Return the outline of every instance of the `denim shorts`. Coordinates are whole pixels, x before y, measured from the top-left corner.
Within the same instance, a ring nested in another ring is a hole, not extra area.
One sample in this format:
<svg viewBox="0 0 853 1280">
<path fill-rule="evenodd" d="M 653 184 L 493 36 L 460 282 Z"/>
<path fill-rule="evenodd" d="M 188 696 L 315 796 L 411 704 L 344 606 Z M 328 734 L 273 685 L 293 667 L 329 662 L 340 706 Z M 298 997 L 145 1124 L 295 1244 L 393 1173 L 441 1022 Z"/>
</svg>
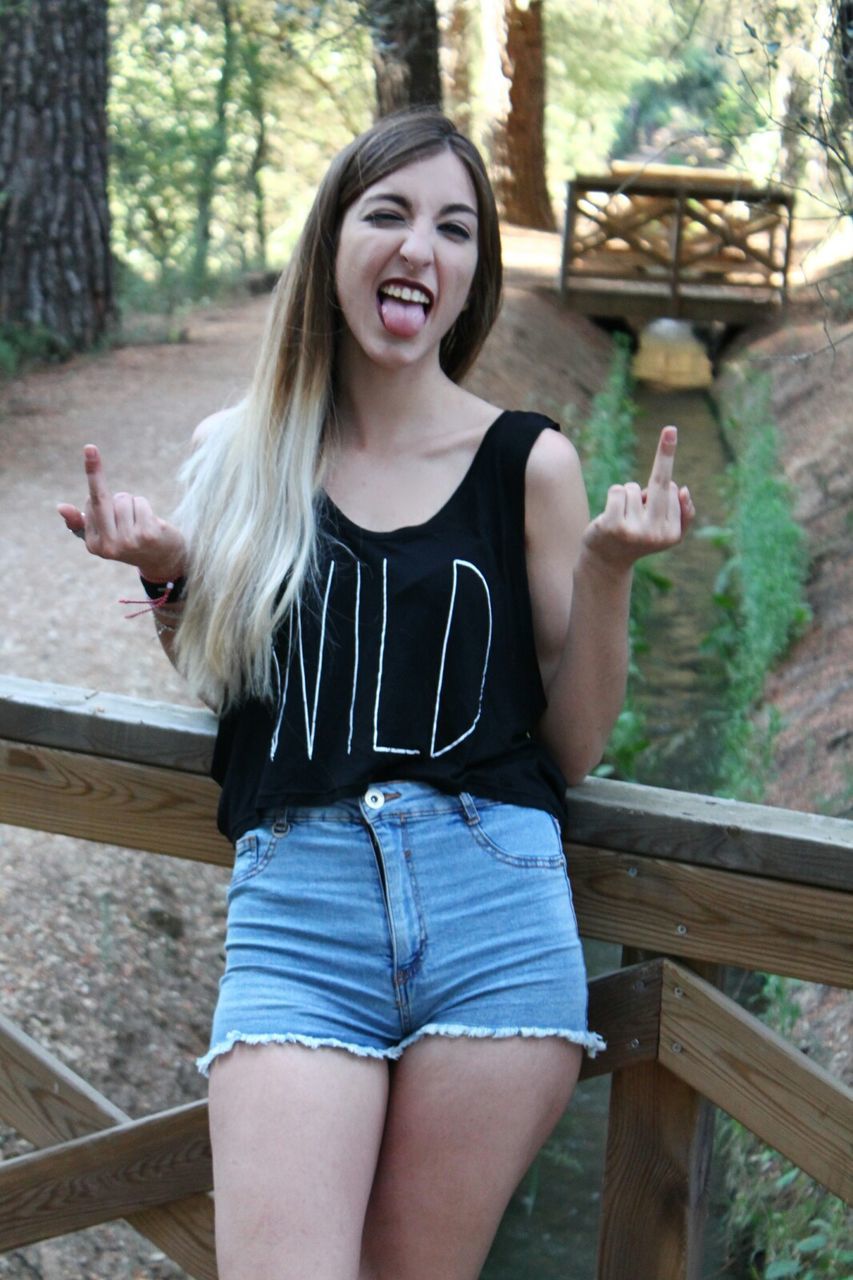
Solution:
<svg viewBox="0 0 853 1280">
<path fill-rule="evenodd" d="M 197 1062 L 205 1076 L 212 1062 L 236 1043 L 288 1043 L 344 1049 L 361 1056 L 394 1059 L 425 1035 L 485 1037 L 554 1036 L 584 1046 L 591 1055 L 605 1046 L 600 1037 L 587 1029 L 587 983 L 557 819 L 544 810 L 440 792 L 423 783 L 385 782 L 369 787 L 362 797 L 321 807 L 298 806 L 264 817 L 264 824 L 239 838 L 228 896 L 226 964 L 214 1017 L 209 1052 Z"/>
</svg>

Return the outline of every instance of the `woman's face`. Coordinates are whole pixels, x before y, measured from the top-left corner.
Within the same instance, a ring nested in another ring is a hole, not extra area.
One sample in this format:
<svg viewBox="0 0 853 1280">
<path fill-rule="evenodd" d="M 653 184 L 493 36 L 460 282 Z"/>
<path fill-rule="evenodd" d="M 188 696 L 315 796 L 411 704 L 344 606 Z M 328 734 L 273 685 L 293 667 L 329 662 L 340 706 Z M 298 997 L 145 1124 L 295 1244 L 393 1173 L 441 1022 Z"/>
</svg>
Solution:
<svg viewBox="0 0 853 1280">
<path fill-rule="evenodd" d="M 452 151 L 443 151 L 398 170 L 368 188 L 347 211 L 341 224 L 336 261 L 336 294 L 346 322 L 343 357 L 359 351 L 373 362 L 389 368 L 404 367 L 432 357 L 437 363 L 440 340 L 452 326 L 467 301 L 478 261 L 477 196 L 466 167 Z"/>
</svg>

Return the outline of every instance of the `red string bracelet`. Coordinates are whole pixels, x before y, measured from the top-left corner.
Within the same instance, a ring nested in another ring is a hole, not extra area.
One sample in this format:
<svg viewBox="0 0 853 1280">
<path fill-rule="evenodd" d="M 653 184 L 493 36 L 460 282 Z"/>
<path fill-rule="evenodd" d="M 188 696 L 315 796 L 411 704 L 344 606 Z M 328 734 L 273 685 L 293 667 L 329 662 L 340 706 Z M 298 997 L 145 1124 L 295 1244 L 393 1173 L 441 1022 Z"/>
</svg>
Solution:
<svg viewBox="0 0 853 1280">
<path fill-rule="evenodd" d="M 144 607 L 124 616 L 127 621 L 147 613 L 152 612 L 165 605 L 178 603 L 182 599 L 187 580 L 183 576 L 166 582 L 154 583 L 146 580 L 140 572 L 140 582 L 146 594 L 146 600 L 136 600 L 128 598 L 120 598 L 119 603 L 123 605 L 143 605 Z"/>
</svg>

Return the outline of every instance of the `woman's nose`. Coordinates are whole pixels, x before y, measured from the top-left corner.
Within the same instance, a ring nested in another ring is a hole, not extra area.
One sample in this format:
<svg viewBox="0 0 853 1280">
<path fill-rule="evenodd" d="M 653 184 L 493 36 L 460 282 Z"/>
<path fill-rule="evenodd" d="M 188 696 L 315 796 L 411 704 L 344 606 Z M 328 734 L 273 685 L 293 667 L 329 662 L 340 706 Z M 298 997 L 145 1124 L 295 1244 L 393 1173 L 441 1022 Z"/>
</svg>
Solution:
<svg viewBox="0 0 853 1280">
<path fill-rule="evenodd" d="M 431 236 L 413 226 L 408 232 L 400 248 L 400 257 L 411 267 L 421 269 L 431 263 L 433 259 L 433 249 Z"/>
</svg>

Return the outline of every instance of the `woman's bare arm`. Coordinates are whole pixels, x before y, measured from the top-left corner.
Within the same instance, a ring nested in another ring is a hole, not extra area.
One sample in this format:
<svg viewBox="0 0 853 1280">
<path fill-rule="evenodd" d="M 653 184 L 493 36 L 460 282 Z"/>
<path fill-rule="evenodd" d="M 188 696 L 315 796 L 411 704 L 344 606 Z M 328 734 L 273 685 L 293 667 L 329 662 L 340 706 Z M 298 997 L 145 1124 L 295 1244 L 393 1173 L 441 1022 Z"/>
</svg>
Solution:
<svg viewBox="0 0 853 1280">
<path fill-rule="evenodd" d="M 600 759 L 624 699 L 628 660 L 628 621 L 633 567 L 637 559 L 680 542 L 695 515 L 688 489 L 678 489 L 672 480 L 677 434 L 674 427 L 665 427 L 661 436 L 647 490 L 634 483 L 611 486 L 604 511 L 591 522 L 578 457 L 569 441 L 551 431 L 541 433 L 530 455 L 526 479 L 526 523 L 527 557 L 537 650 L 549 705 L 540 724 L 540 734 L 555 755 L 570 785 L 579 782 Z"/>
</svg>

